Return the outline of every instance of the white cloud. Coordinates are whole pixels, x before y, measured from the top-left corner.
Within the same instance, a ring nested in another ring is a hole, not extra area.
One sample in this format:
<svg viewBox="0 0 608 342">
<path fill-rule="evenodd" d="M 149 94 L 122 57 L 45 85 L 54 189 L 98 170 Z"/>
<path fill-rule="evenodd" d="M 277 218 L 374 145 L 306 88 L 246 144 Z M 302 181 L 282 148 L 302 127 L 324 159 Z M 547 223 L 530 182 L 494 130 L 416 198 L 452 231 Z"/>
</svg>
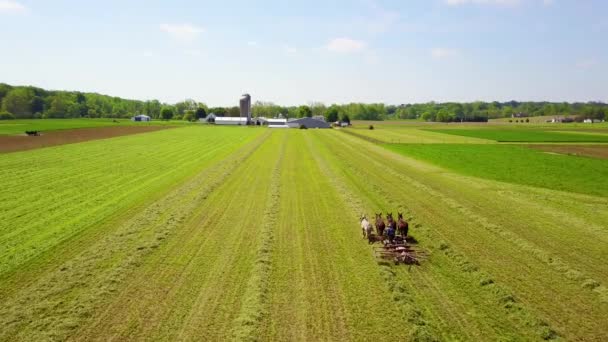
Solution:
<svg viewBox="0 0 608 342">
<path fill-rule="evenodd" d="M 598 61 L 594 58 L 590 58 L 588 59 L 580 60 L 575 64 L 576 68 L 584 70 L 591 69 L 593 68 L 599 64 Z"/>
<path fill-rule="evenodd" d="M 440 60 L 452 58 L 457 56 L 460 55 L 460 51 L 456 49 L 444 48 L 433 48 L 431 51 L 431 55 L 433 59 Z"/>
<path fill-rule="evenodd" d="M 251 41 L 247 42 L 247 45 L 251 47 L 254 47 L 258 45 L 259 44 L 255 41 Z"/>
<path fill-rule="evenodd" d="M 0 0 L 0 13 L 21 13 L 27 11 L 27 8 L 19 2 L 11 0 Z"/>
<path fill-rule="evenodd" d="M 455 6 L 471 4 L 488 5 L 505 5 L 510 6 L 517 5 L 522 1 L 520 0 L 445 0 L 446 5 Z"/>
<path fill-rule="evenodd" d="M 167 33 L 175 39 L 181 41 L 189 42 L 195 39 L 202 33 L 206 31 L 202 28 L 189 24 L 161 24 L 160 27 L 161 31 Z"/>
<path fill-rule="evenodd" d="M 356 40 L 348 38 L 337 38 L 330 41 L 326 46 L 329 51 L 335 52 L 346 53 L 357 52 L 362 50 L 366 48 L 366 44 L 364 41 Z"/>
<path fill-rule="evenodd" d="M 545 6 L 550 6 L 554 4 L 555 0 L 444 0 L 444 4 L 445 3 L 450 6 L 456 6 L 473 4 L 474 5 L 487 5 L 510 6 L 516 6 L 521 4 L 524 2 L 534 2 L 536 1 L 541 3 Z"/>
</svg>

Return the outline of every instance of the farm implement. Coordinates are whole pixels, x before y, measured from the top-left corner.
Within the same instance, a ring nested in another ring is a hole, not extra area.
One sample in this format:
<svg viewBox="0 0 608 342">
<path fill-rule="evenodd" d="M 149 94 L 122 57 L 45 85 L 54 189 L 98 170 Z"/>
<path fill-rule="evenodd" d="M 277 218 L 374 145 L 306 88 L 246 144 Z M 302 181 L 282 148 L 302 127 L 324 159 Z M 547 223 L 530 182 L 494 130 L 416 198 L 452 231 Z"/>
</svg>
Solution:
<svg viewBox="0 0 608 342">
<path fill-rule="evenodd" d="M 428 257 L 428 252 L 410 243 L 405 239 L 396 238 L 393 242 L 386 240 L 381 241 L 383 246 L 374 246 L 374 253 L 377 258 L 393 261 L 396 265 L 400 264 L 419 265 L 421 261 Z"/>
</svg>

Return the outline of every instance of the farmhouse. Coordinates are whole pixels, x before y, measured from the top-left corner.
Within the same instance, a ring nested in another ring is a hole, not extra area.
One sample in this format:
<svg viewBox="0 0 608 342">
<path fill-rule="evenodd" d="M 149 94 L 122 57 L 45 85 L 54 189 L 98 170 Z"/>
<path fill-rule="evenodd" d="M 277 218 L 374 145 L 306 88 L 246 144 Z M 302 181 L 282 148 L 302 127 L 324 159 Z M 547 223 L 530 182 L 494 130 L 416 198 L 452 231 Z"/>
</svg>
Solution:
<svg viewBox="0 0 608 342">
<path fill-rule="evenodd" d="M 146 115 L 140 114 L 141 115 L 137 115 L 133 117 L 132 116 L 132 121 L 139 122 L 146 122 L 151 121 L 151 117 Z"/>
</svg>

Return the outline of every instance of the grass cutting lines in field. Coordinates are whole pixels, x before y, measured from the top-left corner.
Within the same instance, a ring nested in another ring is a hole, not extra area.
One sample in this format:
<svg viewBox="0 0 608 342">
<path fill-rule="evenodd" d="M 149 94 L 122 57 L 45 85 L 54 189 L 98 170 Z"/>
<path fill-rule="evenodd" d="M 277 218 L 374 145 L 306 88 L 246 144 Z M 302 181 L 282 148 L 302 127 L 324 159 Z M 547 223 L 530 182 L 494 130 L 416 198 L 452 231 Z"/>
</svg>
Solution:
<svg viewBox="0 0 608 342">
<path fill-rule="evenodd" d="M 250 157 L 241 161 L 230 175 L 221 179 L 220 184 L 212 193 L 197 204 L 197 208 L 132 275 L 124 287 L 113 296 L 112 301 L 94 314 L 91 322 L 77 332 L 78 339 L 84 339 L 88 336 L 95 335 L 102 339 L 115 338 L 122 339 L 221 340 L 231 337 L 233 323 L 240 313 L 249 280 L 252 276 L 258 248 L 258 229 L 264 222 L 264 211 L 272 181 L 270 175 L 274 167 L 279 138 L 273 135 L 262 145 L 257 146 Z"/>
<path fill-rule="evenodd" d="M 488 140 L 481 138 L 466 136 L 462 136 L 446 134 L 425 129 L 394 127 L 387 125 L 381 125 L 372 130 L 362 128 L 358 129 L 347 128 L 341 131 L 356 135 L 373 142 L 381 143 L 402 144 L 410 143 L 423 144 L 487 144 L 496 143 L 492 140 Z"/>
<path fill-rule="evenodd" d="M 511 312 L 504 311 L 502 299 L 513 297 L 495 283 L 490 277 L 460 255 L 454 253 L 446 254 L 446 258 L 439 247 L 442 236 L 437 236 L 432 229 L 424 229 L 416 219 L 411 220 L 413 233 L 421 245 L 434 250 L 427 266 L 423 265 L 421 269 L 413 268 L 406 272 L 403 268 L 384 265 L 386 277 L 397 298 L 402 301 L 410 321 L 417 325 L 410 332 L 420 332 L 423 336 L 434 335 L 441 339 L 476 339 L 494 336 L 503 338 L 518 330 L 517 336 L 538 336 L 543 334 L 552 335 L 549 328 L 519 305 Z M 333 159 L 333 173 L 327 176 L 335 180 L 342 193 L 353 203 L 357 203 L 354 197 L 363 199 L 365 209 L 378 211 L 376 208 L 394 208 L 408 212 L 412 212 L 409 208 L 410 199 L 406 198 L 406 193 L 400 189 L 404 183 L 392 175 L 381 177 L 374 170 L 373 165 L 357 166 L 353 153 L 364 156 L 367 152 L 355 152 L 344 146 L 339 146 L 326 141 L 325 146 L 336 146 L 323 154 L 328 158 Z M 379 177 L 394 184 L 378 184 Z M 486 318 L 476 320 L 475 315 Z"/>
<path fill-rule="evenodd" d="M 307 131 L 290 131 L 290 140 L 286 149 L 281 179 L 280 209 L 275 227 L 272 266 L 269 291 L 270 314 L 264 321 L 264 329 L 260 340 L 403 340 L 408 334 L 408 324 L 399 313 L 399 308 L 392 299 L 380 274 L 368 245 L 362 240 L 356 217 L 351 215 L 340 196 L 323 175 L 314 157 L 317 151 L 310 148 L 307 142 Z"/>
<path fill-rule="evenodd" d="M 142 265 L 142 259 L 148 254 L 157 249 L 182 221 L 194 211 L 199 201 L 203 199 L 249 155 L 263 141 L 258 138 L 258 143 L 254 144 L 211 167 L 169 193 L 158 198 L 151 204 L 136 207 L 98 227 L 70 240 L 69 244 L 65 243 L 55 246 L 52 253 L 43 254 L 44 260 L 30 265 L 31 271 L 26 270 L 4 279 L 0 282 L 3 306 L 0 310 L 0 318 L 3 326 L 0 339 L 21 339 L 26 340 L 46 338 L 59 339 L 69 335 L 91 316 L 95 308 L 116 291 L 129 272 Z"/>
<path fill-rule="evenodd" d="M 397 158 L 389 152 L 365 142 L 356 143 L 352 138 L 345 136 L 340 140 L 327 141 L 328 145 L 337 147 L 335 153 L 341 160 L 367 160 L 363 168 L 355 161 L 343 170 L 359 170 L 370 174 L 356 175 L 353 179 L 367 179 L 373 189 L 373 183 L 380 182 L 375 188 L 389 191 L 387 198 L 399 197 L 414 213 L 417 219 L 434 232 L 439 233 L 439 240 L 448 241 L 450 246 L 464 255 L 501 286 L 506 286 L 519 302 L 561 334 L 579 336 L 602 336 L 599 327 L 606 321 L 602 313 L 607 309 L 596 292 L 583 288 L 579 281 L 570 279 L 566 273 L 549 265 L 529 252 L 523 253 L 515 240 L 507 239 L 496 231 L 483 226 L 476 221 L 475 217 L 480 216 L 501 230 L 530 242 L 537 248 L 562 259 L 571 270 L 577 270 L 603 284 L 606 280 L 606 274 L 602 267 L 606 251 L 602 246 L 608 230 L 602 220 L 602 214 L 588 216 L 584 213 L 576 210 L 571 213 L 572 218 L 564 222 L 561 213 L 564 203 L 572 202 L 569 193 L 518 186 L 462 177 L 414 160 Z M 578 195 L 578 206 L 590 206 L 590 212 L 601 212 L 606 205 L 606 200 L 599 197 Z M 588 319 L 579 319 L 576 324 L 564 317 L 581 317 L 573 312 L 584 312 Z M 525 206 L 527 200 L 536 201 L 543 210 Z M 603 232 L 596 229 L 587 229 L 587 224 L 603 226 Z M 574 304 L 568 299 L 576 292 L 579 299 Z M 517 195 L 504 196 L 502 189 L 508 189 Z M 394 182 L 393 186 L 381 183 L 386 182 Z M 531 195 L 543 193 L 541 198 Z M 383 170 L 374 174 L 370 170 Z M 469 218 L 469 212 L 476 214 Z M 513 279 L 526 279 L 520 282 Z"/>
<path fill-rule="evenodd" d="M 274 240 L 274 231 L 277 219 L 280 201 L 281 187 L 281 174 L 285 152 L 285 147 L 288 142 L 288 134 L 282 133 L 282 140 L 280 144 L 279 158 L 277 160 L 271 175 L 271 182 L 269 194 L 265 208 L 263 224 L 258 231 L 258 239 L 259 239 L 256 259 L 253 267 L 252 274 L 248 282 L 241 309 L 237 318 L 233 324 L 232 337 L 236 340 L 244 341 L 251 340 L 258 340 L 261 333 L 261 323 L 269 316 L 268 290 L 270 286 L 270 276 L 272 269 L 272 259 Z"/>
<path fill-rule="evenodd" d="M 0 275 L 4 276 L 18 269 L 23 273 L 23 266 L 30 260 L 50 251 L 55 246 L 98 224 L 107 218 L 159 191 L 163 191 L 209 164 L 220 159 L 233 152 L 239 145 L 250 141 L 259 131 L 239 130 L 213 131 L 203 128 L 184 128 L 175 132 L 164 131 L 141 135 L 6 155 L 0 161 L 0 174 L 6 181 L 0 193 L 0 243 L 4 248 L 0 249 Z M 158 148 L 151 148 L 151 141 L 158 144 Z"/>
</svg>

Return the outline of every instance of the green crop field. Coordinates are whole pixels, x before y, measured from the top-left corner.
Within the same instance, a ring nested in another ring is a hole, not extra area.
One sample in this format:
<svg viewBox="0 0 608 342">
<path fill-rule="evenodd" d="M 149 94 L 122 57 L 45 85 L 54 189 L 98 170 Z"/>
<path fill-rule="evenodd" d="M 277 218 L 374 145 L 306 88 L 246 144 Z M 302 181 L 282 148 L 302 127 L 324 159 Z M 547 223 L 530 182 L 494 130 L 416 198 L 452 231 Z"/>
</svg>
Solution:
<svg viewBox="0 0 608 342">
<path fill-rule="evenodd" d="M 593 134 L 587 134 L 584 132 L 574 131 L 570 132 L 533 129 L 526 129 L 488 128 L 486 129 L 433 129 L 428 131 L 446 134 L 483 139 L 494 140 L 500 142 L 604 142 L 608 142 L 608 134 L 603 134 L 599 133 Z"/>
<path fill-rule="evenodd" d="M 183 121 L 160 121 L 160 120 L 148 122 L 134 122 L 128 119 L 43 119 L 21 119 L 19 120 L 8 120 L 0 121 L 0 135 L 7 135 L 22 134 L 26 131 L 51 131 L 69 129 L 103 127 L 128 126 L 170 125 L 180 125 L 187 124 Z"/>
<path fill-rule="evenodd" d="M 385 146 L 396 152 L 429 162 L 465 175 L 513 183 L 608 197 L 608 160 L 588 157 L 565 155 L 545 152 L 531 149 L 525 146 L 509 145 L 491 145 L 453 144 L 446 146 L 430 144 L 389 144 Z"/>
<path fill-rule="evenodd" d="M 192 126 L 0 155 L 0 319 L 0 341 L 79 340 L 289 340 L 314 341 L 561 340 L 608 340 L 608 247 L 608 217 L 604 161 L 572 156 L 555 156 L 472 137 L 425 131 L 419 127 L 383 126 L 375 130 L 274 130 L 263 128 L 197 126 Z M 418 266 L 397 265 L 376 259 L 371 246 L 361 236 L 359 216 L 379 212 L 404 212 L 410 220 L 410 232 L 430 256 Z M 562 172 L 573 181 L 566 186 L 557 186 L 553 175 L 545 183 L 516 181 L 520 178 L 505 178 L 504 166 L 512 158 L 520 158 L 511 173 Z M 444 142 L 436 145 L 385 147 L 386 132 L 413 143 Z M 473 174 L 464 165 L 468 160 L 495 177 Z M 595 177 L 583 183 L 584 169 Z M 472 150 L 477 158 L 465 159 Z"/>
</svg>

